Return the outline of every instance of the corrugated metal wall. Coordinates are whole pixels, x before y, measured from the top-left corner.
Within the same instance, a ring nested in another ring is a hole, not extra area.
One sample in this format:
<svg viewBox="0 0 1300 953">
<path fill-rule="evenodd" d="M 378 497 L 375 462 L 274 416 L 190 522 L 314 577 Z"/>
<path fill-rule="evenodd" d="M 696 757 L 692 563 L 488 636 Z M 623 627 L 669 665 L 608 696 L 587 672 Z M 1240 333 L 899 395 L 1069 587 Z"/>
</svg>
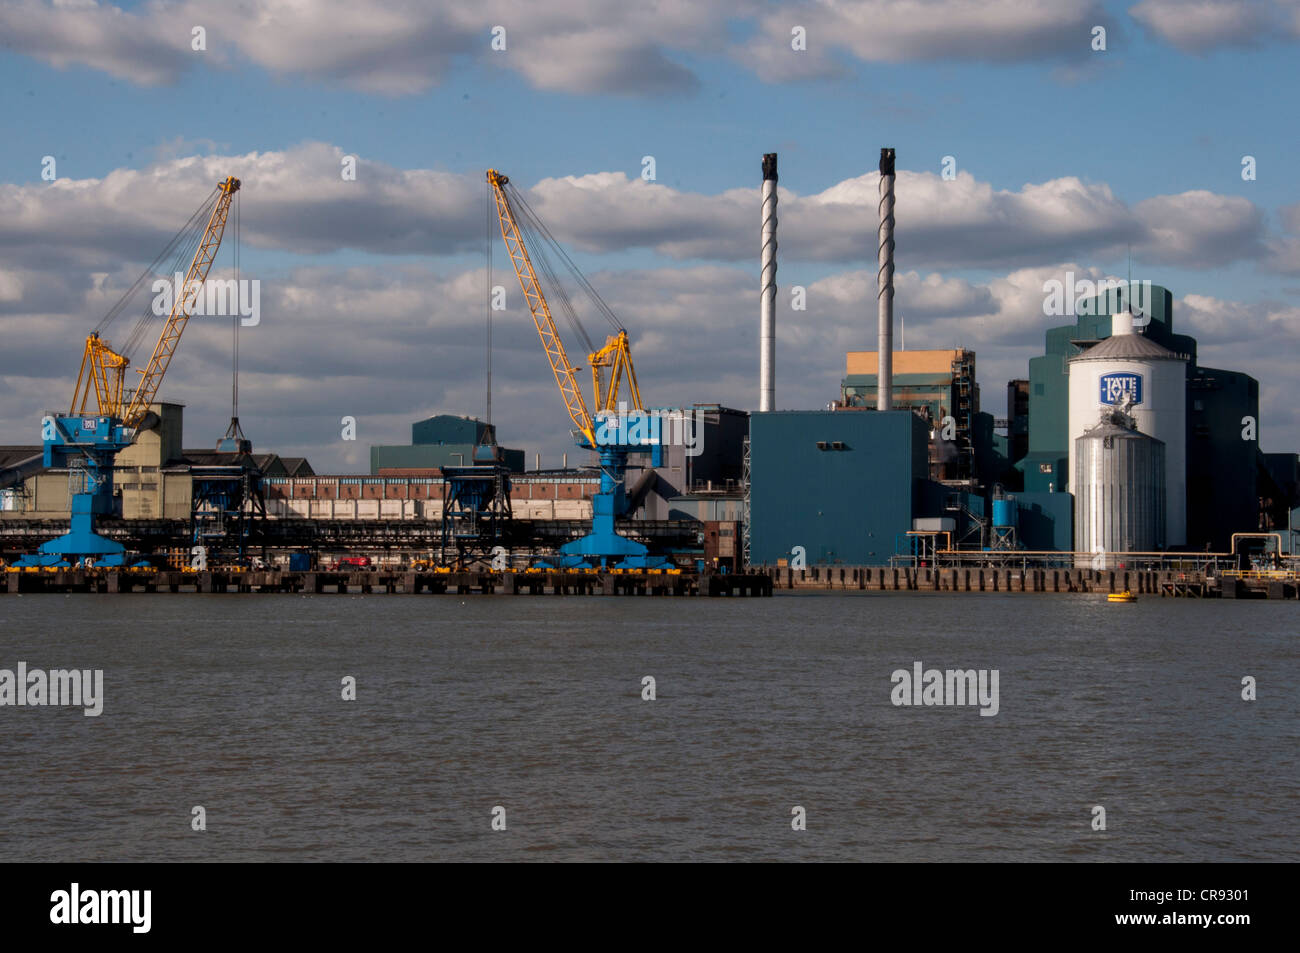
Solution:
<svg viewBox="0 0 1300 953">
<path fill-rule="evenodd" d="M 1076 550 L 1083 553 L 1100 554 L 1155 551 L 1166 546 L 1165 500 L 1165 448 L 1162 442 L 1146 435 L 1103 424 L 1076 440 L 1075 504 Z M 1117 568 L 1103 556 L 1090 564 L 1097 569 Z"/>
<path fill-rule="evenodd" d="M 844 411 L 836 412 L 779 412 L 751 416 L 751 563 L 771 565 L 790 556 L 793 547 L 802 545 L 809 563 L 883 564 L 894 552 L 896 538 L 911 529 L 918 483 L 926 477 L 928 432 L 924 423 L 911 412 Z"/>
</svg>

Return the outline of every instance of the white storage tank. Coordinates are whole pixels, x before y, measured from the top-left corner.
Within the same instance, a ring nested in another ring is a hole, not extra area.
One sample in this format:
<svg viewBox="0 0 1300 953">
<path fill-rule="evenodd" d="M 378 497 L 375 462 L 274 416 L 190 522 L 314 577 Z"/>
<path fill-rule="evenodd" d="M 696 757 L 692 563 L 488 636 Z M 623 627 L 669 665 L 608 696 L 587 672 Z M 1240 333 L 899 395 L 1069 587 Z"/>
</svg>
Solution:
<svg viewBox="0 0 1300 953">
<path fill-rule="evenodd" d="M 1075 462 L 1071 477 L 1075 498 L 1075 549 L 1083 554 L 1078 564 L 1097 569 L 1116 569 L 1123 560 L 1112 554 L 1156 551 L 1166 548 L 1165 449 L 1164 443 L 1131 428 L 1132 419 L 1118 412 L 1103 412 L 1100 421 L 1076 440 L 1073 449 Z"/>
<path fill-rule="evenodd" d="M 1069 472 L 1071 479 L 1077 479 L 1076 441 L 1097 423 L 1099 410 L 1123 410 L 1133 418 L 1137 430 L 1164 444 L 1164 468 L 1165 546 L 1186 545 L 1186 356 L 1175 353 L 1134 330 L 1131 314 L 1112 315 L 1112 335 L 1068 361 L 1069 385 Z M 1072 483 L 1068 488 L 1078 496 L 1082 488 Z M 1082 532 L 1076 522 L 1076 536 Z M 1076 539 L 1076 551 L 1083 548 Z"/>
</svg>

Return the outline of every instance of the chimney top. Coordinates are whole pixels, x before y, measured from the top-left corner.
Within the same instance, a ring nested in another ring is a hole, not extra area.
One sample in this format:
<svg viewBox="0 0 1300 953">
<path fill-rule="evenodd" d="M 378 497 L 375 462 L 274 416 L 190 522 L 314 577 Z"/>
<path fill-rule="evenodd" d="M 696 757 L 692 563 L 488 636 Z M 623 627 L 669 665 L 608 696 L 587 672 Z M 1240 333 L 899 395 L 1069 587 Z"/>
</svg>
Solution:
<svg viewBox="0 0 1300 953">
<path fill-rule="evenodd" d="M 891 176 L 895 175 L 895 148 L 881 148 L 879 171 L 882 176 L 886 175 Z"/>
</svg>

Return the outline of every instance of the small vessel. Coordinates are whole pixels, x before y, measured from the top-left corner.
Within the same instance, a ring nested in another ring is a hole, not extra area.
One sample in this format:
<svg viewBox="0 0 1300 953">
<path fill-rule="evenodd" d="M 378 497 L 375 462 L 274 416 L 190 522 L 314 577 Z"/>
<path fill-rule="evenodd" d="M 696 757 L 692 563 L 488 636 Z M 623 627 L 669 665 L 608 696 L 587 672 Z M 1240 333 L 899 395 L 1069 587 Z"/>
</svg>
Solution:
<svg viewBox="0 0 1300 953">
<path fill-rule="evenodd" d="M 1110 593 L 1107 597 L 1108 602 L 1117 603 L 1133 603 L 1137 601 L 1137 596 L 1127 589 L 1119 593 Z"/>
</svg>

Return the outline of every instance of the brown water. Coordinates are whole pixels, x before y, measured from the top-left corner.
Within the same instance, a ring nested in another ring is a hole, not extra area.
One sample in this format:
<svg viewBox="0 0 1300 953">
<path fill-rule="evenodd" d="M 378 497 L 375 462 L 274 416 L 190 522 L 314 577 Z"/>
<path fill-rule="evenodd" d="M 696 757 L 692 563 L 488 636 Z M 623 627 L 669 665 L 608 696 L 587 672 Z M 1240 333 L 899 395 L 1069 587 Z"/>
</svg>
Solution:
<svg viewBox="0 0 1300 953">
<path fill-rule="evenodd" d="M 1106 605 L 1103 596 L 978 595 L 851 593 L 735 600 L 521 596 L 32 595 L 0 597 L 0 668 L 103 668 L 106 699 L 97 719 L 70 708 L 0 707 L 0 856 L 7 860 L 300 860 L 705 859 L 976 860 L 1300 860 L 1300 651 L 1297 604 L 1144 599 L 1131 607 Z M 974 707 L 894 707 L 890 674 L 919 660 L 927 667 L 999 670 L 1000 712 L 983 718 Z M 1258 679 L 1258 701 L 1241 700 L 1243 675 Z M 357 701 L 340 700 L 342 677 L 356 677 Z M 191 831 L 193 806 L 205 807 L 207 831 Z M 1107 831 L 1090 829 L 1095 804 L 1106 808 Z M 506 831 L 492 831 L 492 808 L 506 808 Z M 806 809 L 807 830 L 790 829 L 795 805 Z M 656 678 L 656 701 L 640 698 L 645 675 Z"/>
</svg>

